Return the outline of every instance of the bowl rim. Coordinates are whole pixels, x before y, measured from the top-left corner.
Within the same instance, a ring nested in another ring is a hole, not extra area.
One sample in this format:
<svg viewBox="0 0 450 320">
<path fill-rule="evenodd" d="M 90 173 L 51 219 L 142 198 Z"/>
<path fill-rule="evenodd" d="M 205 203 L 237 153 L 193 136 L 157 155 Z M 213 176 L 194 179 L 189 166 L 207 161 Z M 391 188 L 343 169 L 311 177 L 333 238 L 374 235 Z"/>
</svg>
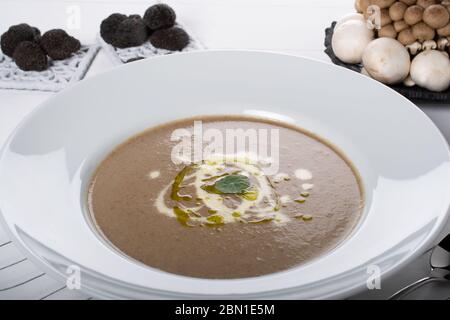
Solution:
<svg viewBox="0 0 450 320">
<path fill-rule="evenodd" d="M 433 245 L 437 235 L 442 231 L 450 216 L 450 197 L 448 198 L 447 204 L 442 207 L 444 212 L 439 216 L 440 220 L 435 223 L 432 230 L 417 246 L 412 253 L 406 255 L 394 265 L 382 271 L 382 276 L 390 276 L 401 268 L 424 252 L 427 248 Z M 39 267 L 55 278 L 65 280 L 65 276 L 45 263 L 33 250 L 27 248 L 17 236 L 11 231 L 0 207 L 0 223 L 14 244 L 21 251 L 33 262 Z M 16 135 L 28 122 L 31 119 L 49 104 L 57 97 L 66 92 L 72 90 L 80 85 L 79 83 L 73 83 L 60 93 L 52 96 L 41 103 L 30 112 L 9 135 L 9 136 L 2 146 L 0 153 L 0 163 L 8 147 Z M 318 59 L 312 59 L 307 57 L 291 54 L 280 53 L 275 51 L 259 50 L 250 50 L 230 49 L 222 50 L 218 49 L 216 50 L 207 50 L 195 52 L 177 53 L 176 55 L 200 55 L 213 53 L 238 53 L 243 52 L 247 53 L 294 57 L 300 59 L 313 61 L 317 63 L 326 64 L 332 69 L 342 69 L 341 67 L 326 63 Z M 302 286 L 248 294 L 232 294 L 224 296 L 226 298 L 232 297 L 237 298 L 264 298 L 268 296 L 277 296 L 277 298 L 292 298 L 299 287 L 306 287 Z M 151 289 L 155 297 L 173 298 L 177 299 L 181 298 L 198 299 L 224 298 L 220 295 L 202 294 L 188 294 L 156 289 Z M 424 117 L 437 131 L 443 143 L 446 147 L 446 153 L 450 160 L 450 148 L 445 138 L 442 133 L 423 111 L 410 101 L 390 88 L 381 84 L 393 93 L 404 100 Z M 337 293 L 333 292 L 329 295 L 325 294 L 318 298 L 333 298 L 344 297 L 357 292 L 365 286 L 365 283 L 359 283 L 341 290 Z M 91 295 L 103 298 L 115 298 L 115 296 L 106 294 L 95 289 L 83 283 L 82 290 Z M 98 77 L 115 71 L 120 68 L 126 68 L 128 65 L 121 65 L 93 76 L 87 79 L 94 79 Z M 120 280 L 108 279 L 110 283 L 117 281 L 116 285 L 127 288 L 128 284 L 124 283 Z M 151 60 L 162 59 L 168 59 L 174 55 L 156 57 Z M 146 63 L 146 60 L 132 62 L 136 64 Z M 372 79 L 368 79 L 379 85 L 380 83 Z M 151 288 L 143 287 L 145 291 Z M 365 76 L 356 74 L 358 76 L 365 78 Z M 238 281 L 241 279 L 235 279 L 234 281 Z M 328 278 L 322 281 L 326 282 Z M 353 71 L 345 71 L 351 73 Z M 133 290 L 137 289 L 133 286 Z"/>
</svg>

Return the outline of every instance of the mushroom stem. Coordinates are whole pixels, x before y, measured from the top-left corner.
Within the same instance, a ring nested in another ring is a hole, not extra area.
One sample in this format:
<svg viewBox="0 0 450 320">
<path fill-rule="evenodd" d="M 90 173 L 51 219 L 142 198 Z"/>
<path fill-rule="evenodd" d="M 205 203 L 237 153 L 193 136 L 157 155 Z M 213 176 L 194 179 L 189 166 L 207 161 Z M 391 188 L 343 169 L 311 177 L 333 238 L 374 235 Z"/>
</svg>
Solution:
<svg viewBox="0 0 450 320">
<path fill-rule="evenodd" d="M 410 75 L 403 81 L 403 84 L 408 87 L 412 87 L 415 86 L 415 82 L 412 79 Z"/>
<path fill-rule="evenodd" d="M 437 44 L 436 41 L 432 40 L 428 40 L 424 42 L 423 41 L 422 48 L 423 51 L 428 50 L 432 50 L 437 48 Z"/>
<path fill-rule="evenodd" d="M 442 51 L 443 51 L 447 50 L 445 49 L 450 46 L 450 43 L 448 39 L 446 38 L 440 38 L 437 42 L 437 48 Z"/>
<path fill-rule="evenodd" d="M 410 53 L 410 54 L 414 56 L 422 50 L 422 45 L 418 42 L 417 41 L 411 44 L 406 46 L 406 47 Z"/>
</svg>

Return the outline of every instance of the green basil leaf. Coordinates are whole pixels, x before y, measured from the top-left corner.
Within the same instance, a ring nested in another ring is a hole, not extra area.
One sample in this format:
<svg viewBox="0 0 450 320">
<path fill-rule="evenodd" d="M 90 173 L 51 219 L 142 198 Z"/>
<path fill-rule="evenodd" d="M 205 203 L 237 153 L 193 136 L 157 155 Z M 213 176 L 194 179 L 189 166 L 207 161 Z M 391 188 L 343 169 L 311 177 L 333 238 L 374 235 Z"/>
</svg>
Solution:
<svg viewBox="0 0 450 320">
<path fill-rule="evenodd" d="M 235 174 L 237 175 L 233 175 L 227 176 L 215 182 L 214 187 L 220 192 L 226 194 L 240 194 L 247 190 L 250 186 L 250 182 L 248 177 L 243 175 Z"/>
</svg>

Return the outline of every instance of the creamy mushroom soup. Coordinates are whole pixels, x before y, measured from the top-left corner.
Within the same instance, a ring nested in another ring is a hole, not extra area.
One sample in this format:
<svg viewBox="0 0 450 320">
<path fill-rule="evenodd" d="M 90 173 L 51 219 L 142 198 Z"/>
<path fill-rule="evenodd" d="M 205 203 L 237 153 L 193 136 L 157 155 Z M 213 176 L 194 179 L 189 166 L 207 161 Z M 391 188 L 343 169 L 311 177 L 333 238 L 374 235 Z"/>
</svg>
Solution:
<svg viewBox="0 0 450 320">
<path fill-rule="evenodd" d="M 288 269 L 309 261 L 333 249 L 349 235 L 361 217 L 363 194 L 357 172 L 342 153 L 325 141 L 296 127 L 276 121 L 244 116 L 210 116 L 183 120 L 155 127 L 133 137 L 116 148 L 99 166 L 90 185 L 88 198 L 91 215 L 100 233 L 121 252 L 151 267 L 181 275 L 204 278 L 237 278 L 258 276 Z M 236 146 L 228 148 L 239 134 L 246 137 L 241 151 Z M 201 119 L 202 140 L 196 144 L 194 134 Z M 213 142 L 212 136 L 225 138 L 222 148 L 218 140 Z M 213 153 L 210 145 L 216 146 Z"/>
</svg>

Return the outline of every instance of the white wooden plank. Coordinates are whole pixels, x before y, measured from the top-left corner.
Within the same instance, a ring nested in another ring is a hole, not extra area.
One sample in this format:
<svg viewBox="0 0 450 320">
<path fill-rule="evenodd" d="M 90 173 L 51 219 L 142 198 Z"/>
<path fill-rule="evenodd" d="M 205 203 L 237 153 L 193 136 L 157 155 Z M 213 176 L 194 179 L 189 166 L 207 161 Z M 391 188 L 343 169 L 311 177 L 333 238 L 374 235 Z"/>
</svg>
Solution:
<svg viewBox="0 0 450 320">
<path fill-rule="evenodd" d="M 0 269 L 1 269 L 16 262 L 25 258 L 25 256 L 11 243 L 10 243 L 0 247 Z"/>
<path fill-rule="evenodd" d="M 43 273 L 40 269 L 35 266 L 34 264 L 27 260 L 20 260 L 22 261 L 15 264 L 0 270 L 0 291 L 5 291 L 9 288 L 16 286 L 29 280 Z"/>
<path fill-rule="evenodd" d="M 85 295 L 85 294 L 78 290 L 71 290 L 67 288 L 62 288 L 62 289 L 52 293 L 45 297 L 41 297 L 45 300 L 85 300 L 89 298 L 89 296 Z"/>
<path fill-rule="evenodd" d="M 4 230 L 2 226 L 0 226 L 0 245 L 1 245 L 9 241 L 10 241 L 8 236 Z"/>
<path fill-rule="evenodd" d="M 21 299 L 25 300 L 38 299 L 45 296 L 63 286 L 60 282 L 55 280 L 44 274 L 44 275 L 31 279 L 27 282 L 16 286 L 5 291 L 0 291 L 0 300 L 10 300 Z"/>
</svg>

